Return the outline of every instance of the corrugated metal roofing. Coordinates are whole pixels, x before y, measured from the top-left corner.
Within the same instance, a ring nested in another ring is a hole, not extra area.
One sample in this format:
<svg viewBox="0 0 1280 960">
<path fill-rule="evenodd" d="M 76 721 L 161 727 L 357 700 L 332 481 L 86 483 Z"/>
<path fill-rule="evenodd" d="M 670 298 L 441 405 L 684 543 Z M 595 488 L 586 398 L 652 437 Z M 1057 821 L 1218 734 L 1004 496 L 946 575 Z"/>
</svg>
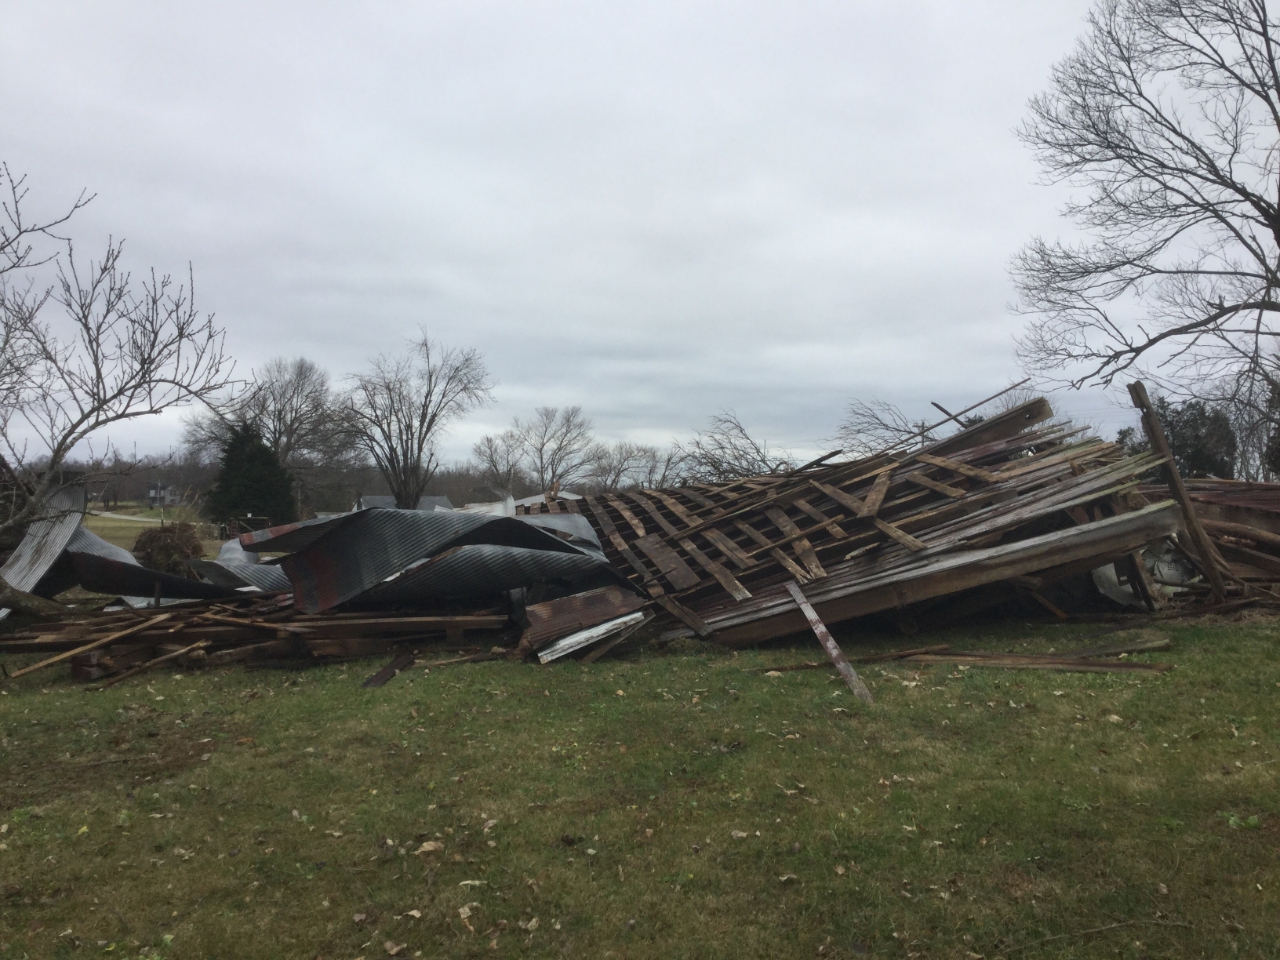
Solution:
<svg viewBox="0 0 1280 960">
<path fill-rule="evenodd" d="M 162 597 L 182 599 L 219 599 L 235 595 L 234 589 L 201 582 L 145 568 L 127 551 L 106 541 L 82 527 L 76 530 L 66 549 L 82 588 L 93 592 L 126 596 L 153 596 L 158 585 Z"/>
<path fill-rule="evenodd" d="M 380 508 L 396 509 L 396 504 L 394 496 L 376 496 L 363 496 L 355 502 L 353 510 Z M 447 496 L 421 496 L 415 510 L 431 512 L 437 509 L 453 510 L 453 505 Z"/>
<path fill-rule="evenodd" d="M 316 520 L 243 534 L 239 541 L 248 551 L 292 553 L 280 563 L 293 583 L 296 607 L 312 612 L 322 611 L 359 595 L 414 563 L 434 556 L 451 547 L 485 544 L 588 557 L 597 562 L 604 562 L 596 537 L 586 540 L 586 529 L 554 528 L 527 522 L 527 518 L 502 517 L 456 512 L 420 512 L 376 508 L 322 520 Z"/>
<path fill-rule="evenodd" d="M 83 486 L 72 486 L 59 491 L 50 498 L 41 517 L 30 525 L 23 540 L 0 569 L 0 575 L 12 588 L 31 593 L 54 565 L 81 524 L 85 505 L 85 492 Z M 10 611 L 4 608 L 0 613 L 0 619 L 7 617 Z"/>
<path fill-rule="evenodd" d="M 410 603 L 448 599 L 471 600 L 542 582 L 559 585 L 570 591 L 596 586 L 595 578 L 609 584 L 620 579 L 604 560 L 578 554 L 560 553 L 522 548 L 476 544 L 453 548 L 431 558 L 415 563 L 354 598 L 355 602 Z"/>
<path fill-rule="evenodd" d="M 255 587 L 266 592 L 290 591 L 292 586 L 287 574 L 275 563 L 258 563 L 257 555 L 244 550 L 237 538 L 223 543 L 215 560 L 198 559 L 189 561 L 190 565 L 206 579 L 215 584 L 232 589 Z"/>
</svg>

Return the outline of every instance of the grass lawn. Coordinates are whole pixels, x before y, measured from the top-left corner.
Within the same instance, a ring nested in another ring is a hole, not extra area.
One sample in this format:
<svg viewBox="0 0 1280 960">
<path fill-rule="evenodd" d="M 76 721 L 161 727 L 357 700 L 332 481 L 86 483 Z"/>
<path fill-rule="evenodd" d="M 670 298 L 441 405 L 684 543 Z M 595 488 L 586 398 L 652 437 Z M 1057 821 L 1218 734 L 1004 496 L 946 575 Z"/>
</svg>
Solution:
<svg viewBox="0 0 1280 960">
<path fill-rule="evenodd" d="M 146 530 L 158 527 L 159 523 L 150 523 L 86 513 L 83 522 L 84 527 L 105 540 L 131 552 L 139 534 Z M 206 557 L 211 558 L 216 557 L 221 544 L 218 540 L 207 539 L 202 541 Z M 154 519 L 159 520 L 159 510 L 151 511 L 144 508 L 131 510 L 127 515 L 145 517 L 154 514 Z M 167 519 L 171 521 L 176 517 L 174 507 L 167 510 Z M 177 519 L 189 521 L 192 517 L 180 514 Z M 209 527 L 206 523 L 201 527 Z"/>
<path fill-rule="evenodd" d="M 878 703 L 864 709 L 826 669 L 767 676 L 747 669 L 819 657 L 816 642 L 735 655 L 697 643 L 581 666 L 497 662 L 409 671 L 376 691 L 358 687 L 378 661 L 306 670 L 229 670 L 144 677 L 89 695 L 58 669 L 3 684 L 0 723 L 0 958 L 84 956 L 192 958 L 571 957 L 837 957 L 1020 958 L 1280 957 L 1280 660 L 1274 620 L 1160 626 L 1175 648 L 1155 655 L 1178 665 L 1160 678 L 884 665 L 862 668 Z M 1017 624 L 845 646 L 857 653 L 932 642 L 1033 652 L 1087 643 L 1102 627 Z"/>
</svg>

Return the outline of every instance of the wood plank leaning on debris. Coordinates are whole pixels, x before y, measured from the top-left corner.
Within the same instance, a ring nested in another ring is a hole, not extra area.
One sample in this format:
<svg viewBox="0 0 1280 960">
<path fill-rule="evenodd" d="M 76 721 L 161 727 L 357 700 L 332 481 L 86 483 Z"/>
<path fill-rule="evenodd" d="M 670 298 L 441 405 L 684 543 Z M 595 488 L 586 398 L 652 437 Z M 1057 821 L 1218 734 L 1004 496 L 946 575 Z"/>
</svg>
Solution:
<svg viewBox="0 0 1280 960">
<path fill-rule="evenodd" d="M 869 705 L 873 704 L 874 700 L 870 692 L 851 665 L 821 619 L 807 600 L 799 585 L 789 580 L 785 586 L 806 618 L 814 632 L 846 684 L 856 697 Z"/>
<path fill-rule="evenodd" d="M 1136 381 L 1128 385 L 1128 390 L 1135 407 L 1140 410 L 1143 428 L 1153 451 L 1165 459 L 1160 469 L 1183 514 L 1184 523 L 1202 563 L 1203 572 L 1211 585 L 1215 599 L 1220 603 L 1227 598 L 1221 574 L 1215 562 L 1214 549 L 1194 510 L 1161 424 L 1142 381 Z"/>
</svg>

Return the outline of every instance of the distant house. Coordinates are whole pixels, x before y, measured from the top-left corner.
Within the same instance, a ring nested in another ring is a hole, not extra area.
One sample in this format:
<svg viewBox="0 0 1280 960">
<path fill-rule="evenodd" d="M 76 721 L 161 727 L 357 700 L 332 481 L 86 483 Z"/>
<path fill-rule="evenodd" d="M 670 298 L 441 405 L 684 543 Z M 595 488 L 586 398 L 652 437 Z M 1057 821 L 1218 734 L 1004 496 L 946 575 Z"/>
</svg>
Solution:
<svg viewBox="0 0 1280 960">
<path fill-rule="evenodd" d="M 362 496 L 357 499 L 352 508 L 355 511 L 373 508 L 395 508 L 395 498 L 391 496 Z M 447 496 L 421 496 L 415 509 L 419 511 L 431 512 L 437 510 L 453 510 L 454 508 Z"/>
<path fill-rule="evenodd" d="M 176 505 L 181 503 L 181 493 L 175 486 L 154 482 L 148 485 L 147 497 L 151 507 Z"/>
</svg>

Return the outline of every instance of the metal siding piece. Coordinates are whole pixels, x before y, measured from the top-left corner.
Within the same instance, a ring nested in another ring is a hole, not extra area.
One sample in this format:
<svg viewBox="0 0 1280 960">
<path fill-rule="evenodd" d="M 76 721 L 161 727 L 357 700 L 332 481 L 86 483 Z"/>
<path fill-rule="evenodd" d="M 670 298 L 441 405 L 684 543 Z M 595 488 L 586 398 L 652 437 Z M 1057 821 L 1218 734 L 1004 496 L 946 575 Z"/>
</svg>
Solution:
<svg viewBox="0 0 1280 960">
<path fill-rule="evenodd" d="M 181 599 L 218 599 L 235 596 L 235 589 L 194 580 L 145 568 L 127 551 L 102 539 L 81 526 L 75 532 L 65 550 L 74 567 L 78 581 L 83 588 L 92 592 L 132 597 L 153 597 L 158 585 L 162 598 Z"/>
<path fill-rule="evenodd" d="M 81 524 L 85 505 L 85 492 L 83 487 L 75 486 L 58 491 L 46 503 L 43 516 L 30 524 L 22 541 L 0 569 L 0 576 L 13 588 L 28 593 L 33 591 L 41 579 L 54 565 Z M 9 615 L 9 610 L 4 608 L 0 613 L 0 620 Z"/>
<path fill-rule="evenodd" d="M 294 587 L 295 607 L 315 613 L 362 595 L 417 562 L 427 560 L 450 548 L 469 545 L 521 548 L 535 553 L 564 554 L 576 562 L 546 561 L 555 576 L 577 575 L 592 566 L 608 567 L 597 542 L 586 542 L 577 517 L 566 515 L 536 519 L 456 512 L 419 512 L 377 508 L 289 527 L 267 537 L 258 532 L 240 537 L 241 546 L 258 551 L 296 551 L 280 562 Z M 460 586 L 471 582 L 462 567 L 450 574 Z M 525 585 L 522 581 L 510 583 L 511 587 Z"/>
<path fill-rule="evenodd" d="M 478 544 L 458 547 L 412 565 L 352 599 L 357 602 L 411 603 L 447 599 L 476 599 L 493 596 L 512 589 L 531 586 L 536 582 L 558 581 L 572 587 L 596 575 L 617 579 L 607 561 L 583 555 L 513 547 Z"/>
</svg>

